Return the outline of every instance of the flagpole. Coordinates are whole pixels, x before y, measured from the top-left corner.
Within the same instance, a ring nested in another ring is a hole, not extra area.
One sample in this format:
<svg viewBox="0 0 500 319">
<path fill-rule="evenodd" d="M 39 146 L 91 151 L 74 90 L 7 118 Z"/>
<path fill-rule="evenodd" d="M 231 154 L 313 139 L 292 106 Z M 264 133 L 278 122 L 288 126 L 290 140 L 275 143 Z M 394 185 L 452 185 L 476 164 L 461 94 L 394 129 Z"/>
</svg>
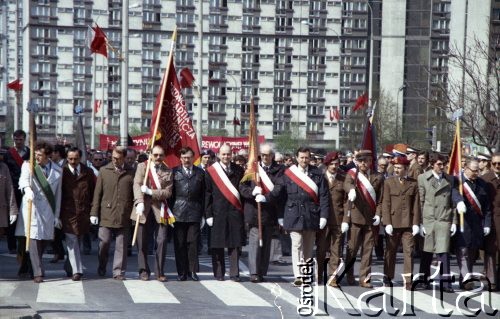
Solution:
<svg viewBox="0 0 500 319">
<path fill-rule="evenodd" d="M 104 90 L 105 82 L 104 63 L 104 55 L 102 58 L 102 66 L 101 70 L 102 74 L 102 84 L 101 105 L 101 134 L 105 134 L 104 127 Z"/>
<path fill-rule="evenodd" d="M 456 123 L 456 136 L 457 142 L 455 146 L 457 147 L 457 162 L 459 170 L 458 174 L 459 186 L 459 192 L 462 197 L 463 197 L 463 183 L 462 176 L 461 157 L 462 157 L 461 153 L 461 149 L 460 128 L 460 118 L 461 117 L 457 116 Z M 460 230 L 463 234 L 464 230 L 464 214 L 459 214 Z"/>
<path fill-rule="evenodd" d="M 91 121 L 91 148 L 95 150 L 95 118 L 96 114 L 95 109 L 96 97 L 97 99 L 96 90 L 96 54 L 94 54 L 93 59 L 93 90 L 92 95 L 93 97 L 91 106 L 92 110 Z"/>
<path fill-rule="evenodd" d="M 170 71 L 170 67 L 174 55 L 174 51 L 176 42 L 177 30 L 177 26 L 175 26 L 173 32 L 171 42 L 171 46 L 165 73 L 162 81 L 159 94 L 160 94 L 160 101 L 163 101 L 166 89 L 168 77 Z M 158 108 L 155 120 L 153 133 L 150 138 L 150 143 L 146 151 L 149 154 L 154 146 L 159 125 L 159 121 L 161 117 L 161 113 L 163 108 L 163 103 L 158 104 Z M 153 159 L 150 154 L 146 166 L 146 172 L 144 178 L 143 185 L 147 186 L 148 173 L 150 169 L 151 163 Z M 138 227 L 140 223 L 139 218 L 137 218 L 135 226 L 131 245 L 134 246 L 137 237 Z"/>
<path fill-rule="evenodd" d="M 35 147 L 35 138 L 36 140 L 35 131 L 36 129 L 34 113 L 35 112 L 34 107 L 31 103 L 28 108 L 29 124 L 29 136 L 30 156 L 29 160 L 30 178 L 30 188 L 31 186 L 31 179 L 34 173 L 35 159 L 34 151 Z M 32 212 L 33 204 L 32 199 L 28 199 L 27 203 L 28 207 L 27 216 L 27 220 L 25 223 L 26 247 L 24 251 L 29 252 L 31 229 L 32 216 Z"/>
</svg>

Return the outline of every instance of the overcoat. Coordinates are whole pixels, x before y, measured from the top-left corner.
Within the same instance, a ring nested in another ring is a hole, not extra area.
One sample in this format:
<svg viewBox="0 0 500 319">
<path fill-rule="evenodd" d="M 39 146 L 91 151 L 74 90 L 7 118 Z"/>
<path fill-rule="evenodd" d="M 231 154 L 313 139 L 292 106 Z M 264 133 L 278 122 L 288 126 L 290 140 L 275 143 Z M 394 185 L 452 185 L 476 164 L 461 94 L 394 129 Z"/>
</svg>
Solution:
<svg viewBox="0 0 500 319">
<path fill-rule="evenodd" d="M 234 248 L 246 245 L 246 235 L 244 227 L 244 221 L 243 212 L 234 207 L 224 196 L 215 183 L 208 172 L 205 175 L 205 184 L 206 188 L 205 197 L 205 210 L 206 218 L 213 217 L 213 225 L 211 228 L 211 248 Z M 231 162 L 230 167 L 230 172 L 226 173 L 232 185 L 238 190 L 239 184 L 243 176 L 243 168 Z"/>
<path fill-rule="evenodd" d="M 61 212 L 60 216 L 63 232 L 80 236 L 89 232 L 90 228 L 90 213 L 95 186 L 95 177 L 93 171 L 84 164 L 80 163 L 80 173 L 76 178 L 66 163 L 63 168 L 62 187 Z"/>
<path fill-rule="evenodd" d="M 422 218 L 425 231 L 424 251 L 434 253 L 448 253 L 450 244 L 450 227 L 452 223 L 457 224 L 457 215 L 454 206 L 462 199 L 455 186 L 454 178 L 446 174 L 442 174 L 443 176 L 440 182 L 434 177 L 432 169 L 418 176 L 418 181 L 420 204 L 422 208 Z"/>
<path fill-rule="evenodd" d="M 55 198 L 55 212 L 51 207 L 36 178 L 32 178 L 30 170 L 30 164 L 26 160 L 21 167 L 21 174 L 19 180 L 19 189 L 22 190 L 26 187 L 30 186 L 34 194 L 32 208 L 31 225 L 30 238 L 38 240 L 53 240 L 54 236 L 54 225 L 55 217 L 59 218 L 60 214 L 61 200 L 62 172 L 62 168 L 49 160 L 50 170 L 47 179 Z M 20 219 L 16 225 L 16 236 L 25 236 L 25 223 L 28 219 L 28 200 L 23 195 L 21 208 L 22 214 Z"/>
<path fill-rule="evenodd" d="M 12 181 L 8 167 L 6 164 L 0 162 L 0 228 L 8 227 L 9 223 L 9 215 L 18 215 L 18 208 L 16 203 L 14 187 L 13 186 Z"/>
</svg>

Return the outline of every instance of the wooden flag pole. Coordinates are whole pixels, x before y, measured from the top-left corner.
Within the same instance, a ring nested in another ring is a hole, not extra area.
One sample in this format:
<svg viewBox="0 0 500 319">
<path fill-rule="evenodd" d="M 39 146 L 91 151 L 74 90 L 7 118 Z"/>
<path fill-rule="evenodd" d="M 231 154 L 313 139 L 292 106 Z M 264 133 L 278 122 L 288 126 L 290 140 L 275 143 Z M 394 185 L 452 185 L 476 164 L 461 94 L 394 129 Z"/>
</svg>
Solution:
<svg viewBox="0 0 500 319">
<path fill-rule="evenodd" d="M 459 167 L 459 172 L 458 176 L 459 184 L 459 192 L 462 197 L 463 197 L 463 182 L 462 177 L 461 156 L 461 151 L 460 130 L 460 117 L 457 117 L 456 124 L 457 135 L 456 137 L 457 141 L 456 145 L 457 149 L 457 159 Z M 464 214 L 459 214 L 460 231 L 463 233 L 464 231 Z"/>
<path fill-rule="evenodd" d="M 153 159 L 151 155 L 151 151 L 154 146 L 159 125 L 159 121 L 163 107 L 163 101 L 167 85 L 168 76 L 170 71 L 170 67 L 174 55 L 174 51 L 176 42 L 177 31 L 177 27 L 175 27 L 172 36 L 171 42 L 171 46 L 170 50 L 167 64 L 159 94 L 161 103 L 159 103 L 156 117 L 156 121 L 154 124 L 154 128 L 152 136 L 150 138 L 150 143 L 148 147 L 147 152 L 149 156 L 146 167 L 146 171 L 143 183 L 144 186 L 147 186 L 148 174 Z M 138 217 L 134 229 L 132 241 L 132 246 L 134 246 L 136 241 L 139 224 L 140 222 Z"/>
<path fill-rule="evenodd" d="M 33 176 L 34 172 L 35 158 L 34 154 L 35 142 L 35 122 L 33 105 L 28 106 L 29 116 L 29 131 L 30 137 L 29 135 L 30 154 L 29 161 L 30 177 L 30 181 Z M 26 246 L 26 252 L 29 252 L 31 229 L 32 216 L 33 202 L 30 198 L 27 203 L 28 207 L 27 216 L 27 220 L 25 224 Z"/>
</svg>

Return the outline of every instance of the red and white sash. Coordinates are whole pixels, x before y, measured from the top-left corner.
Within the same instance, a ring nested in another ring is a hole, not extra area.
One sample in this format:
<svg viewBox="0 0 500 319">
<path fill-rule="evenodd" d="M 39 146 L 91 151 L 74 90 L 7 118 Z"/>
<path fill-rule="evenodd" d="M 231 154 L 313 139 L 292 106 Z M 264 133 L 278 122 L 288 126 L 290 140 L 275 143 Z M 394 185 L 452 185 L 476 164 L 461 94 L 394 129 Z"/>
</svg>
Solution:
<svg viewBox="0 0 500 319">
<path fill-rule="evenodd" d="M 168 204 L 166 200 L 165 200 L 161 202 L 160 214 L 161 218 L 160 219 L 162 223 L 166 222 L 170 225 L 174 223 L 175 222 L 175 218 L 172 212 L 168 206 Z M 157 189 L 161 189 L 161 185 L 158 174 L 157 173 L 155 167 L 154 169 L 154 165 L 150 165 L 150 169 L 148 173 L 149 176 L 148 176 L 151 182 L 151 188 L 157 190 Z"/>
<path fill-rule="evenodd" d="M 219 162 L 216 162 L 207 169 L 207 171 L 218 188 L 226 199 L 236 208 L 241 211 L 243 211 L 243 209 L 240 198 L 240 195 L 238 191 L 231 182 L 226 174 L 223 169 Z"/>
<path fill-rule="evenodd" d="M 475 212 L 476 213 L 481 216 L 483 215 L 481 205 L 478 199 L 473 191 L 470 187 L 467 182 L 463 181 L 463 188 L 464 194 L 468 200 Z"/>
<path fill-rule="evenodd" d="M 359 173 L 357 177 L 357 186 L 364 198 L 371 208 L 374 213 L 376 209 L 376 194 L 375 190 L 368 179 L 364 174 Z M 353 178 L 351 179 L 356 180 L 356 168 L 351 168 L 348 172 L 348 174 Z"/>
<path fill-rule="evenodd" d="M 261 179 L 261 184 L 263 192 L 263 195 L 267 194 L 273 191 L 274 187 L 274 185 L 273 183 L 265 171 L 261 166 L 262 165 L 258 165 L 258 169 L 259 175 Z"/>
<path fill-rule="evenodd" d="M 15 148 L 16 147 L 11 147 L 10 149 L 9 147 L 9 152 L 16 163 L 19 167 L 21 167 L 24 161 Z"/>
<path fill-rule="evenodd" d="M 316 204 L 319 204 L 318 187 L 314 181 L 299 169 L 296 165 L 292 165 L 292 166 L 285 170 L 285 174 L 311 197 Z"/>
</svg>

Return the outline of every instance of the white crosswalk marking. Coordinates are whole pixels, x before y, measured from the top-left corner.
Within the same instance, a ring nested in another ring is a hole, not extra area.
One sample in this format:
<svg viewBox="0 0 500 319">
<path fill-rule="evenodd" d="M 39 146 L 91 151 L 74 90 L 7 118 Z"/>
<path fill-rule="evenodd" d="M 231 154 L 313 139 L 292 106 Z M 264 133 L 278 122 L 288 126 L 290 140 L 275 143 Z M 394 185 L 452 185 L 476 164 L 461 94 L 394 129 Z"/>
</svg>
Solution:
<svg viewBox="0 0 500 319">
<path fill-rule="evenodd" d="M 18 283 L 0 281 L 0 298 L 4 298 L 9 296 L 12 295 L 12 294 L 17 287 Z"/>
<path fill-rule="evenodd" d="M 456 310 L 455 305 L 453 305 L 444 301 L 440 302 L 439 295 L 440 293 L 438 289 L 436 292 L 436 299 L 433 296 L 431 291 L 429 295 L 421 291 L 413 291 L 414 298 L 413 303 L 416 312 L 420 310 L 427 313 L 436 314 L 434 315 L 443 314 L 447 314 L 452 311 L 451 315 L 460 315 Z M 411 297 L 412 291 L 407 291 L 402 287 L 393 287 L 392 297 L 406 303 L 406 306 L 401 306 L 399 310 L 401 315 L 408 314 L 412 314 L 411 303 L 412 305 Z M 388 287 L 383 290 L 389 295 L 390 288 Z"/>
<path fill-rule="evenodd" d="M 269 303 L 256 295 L 250 291 L 241 284 L 230 281 L 223 281 L 209 280 L 207 281 L 203 280 L 199 282 L 219 299 L 224 303 L 229 306 L 249 306 L 272 307 Z M 274 299 L 274 297 L 270 296 L 270 300 Z"/>
<path fill-rule="evenodd" d="M 63 280 L 57 280 L 55 281 L 45 281 L 39 285 L 38 293 L 36 302 L 45 303 L 54 303 L 77 304 L 85 304 L 85 297 L 82 283 L 81 281 Z"/>
<path fill-rule="evenodd" d="M 270 291 L 270 296 L 278 305 L 280 304 L 280 300 L 282 300 L 294 306 L 297 306 L 298 302 L 299 291 L 297 288 L 297 295 L 294 295 L 286 290 L 278 284 L 274 283 L 267 282 L 263 283 L 259 283 L 259 285 L 265 288 Z"/>
<path fill-rule="evenodd" d="M 134 303 L 161 303 L 178 304 L 180 303 L 176 297 L 166 288 L 164 284 L 158 281 L 125 280 L 123 283 L 132 299 L 133 299 Z"/>
</svg>

